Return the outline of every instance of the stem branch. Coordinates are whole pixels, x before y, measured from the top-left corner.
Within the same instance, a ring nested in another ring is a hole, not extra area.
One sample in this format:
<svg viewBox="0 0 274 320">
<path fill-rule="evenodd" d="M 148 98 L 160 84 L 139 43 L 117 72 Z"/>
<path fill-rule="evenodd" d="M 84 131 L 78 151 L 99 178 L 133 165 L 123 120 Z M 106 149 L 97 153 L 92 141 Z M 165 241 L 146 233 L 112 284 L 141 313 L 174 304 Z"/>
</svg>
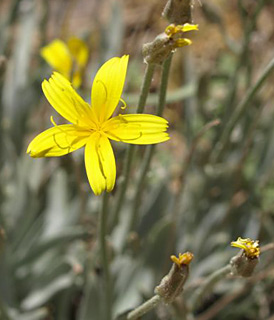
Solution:
<svg viewBox="0 0 274 320">
<path fill-rule="evenodd" d="M 230 273 L 231 269 L 230 263 L 222 268 L 216 271 L 208 277 L 205 281 L 197 290 L 194 294 L 190 308 L 193 312 L 200 305 L 204 298 L 206 294 L 210 292 L 216 283 Z"/>
</svg>

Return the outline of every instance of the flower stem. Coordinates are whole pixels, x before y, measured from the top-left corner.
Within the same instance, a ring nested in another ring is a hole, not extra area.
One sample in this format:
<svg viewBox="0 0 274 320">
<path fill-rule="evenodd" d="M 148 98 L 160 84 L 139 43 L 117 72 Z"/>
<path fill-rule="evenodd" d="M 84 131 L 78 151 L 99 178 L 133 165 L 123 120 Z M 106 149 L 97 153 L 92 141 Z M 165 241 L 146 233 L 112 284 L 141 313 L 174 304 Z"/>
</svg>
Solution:
<svg viewBox="0 0 274 320">
<path fill-rule="evenodd" d="M 230 119 L 221 136 L 218 144 L 212 155 L 212 159 L 213 163 L 219 162 L 227 148 L 229 144 L 230 140 L 230 136 L 234 128 L 238 122 L 248 109 L 250 103 L 254 96 L 261 87 L 264 82 L 274 69 L 274 57 L 266 67 L 257 81 L 254 86 L 250 88 L 246 95 L 243 99 L 235 109 Z"/>
<path fill-rule="evenodd" d="M 155 295 L 147 301 L 132 311 L 127 315 L 127 320 L 133 320 L 138 319 L 145 314 L 157 306 L 161 299 L 162 298 L 158 295 Z"/>
<path fill-rule="evenodd" d="M 104 287 L 104 297 L 105 301 L 103 305 L 105 305 L 104 311 L 105 313 L 104 317 L 106 320 L 110 320 L 112 311 L 111 303 L 112 299 L 112 292 L 110 272 L 109 265 L 108 253 L 106 241 L 107 222 L 108 206 L 108 193 L 104 192 L 102 200 L 102 206 L 99 217 L 99 241 L 101 260 L 102 267 L 103 271 Z"/>
<path fill-rule="evenodd" d="M 191 311 L 194 311 L 202 302 L 206 294 L 210 292 L 216 283 L 230 273 L 231 269 L 231 265 L 229 264 L 216 271 L 208 277 L 205 281 L 197 290 L 194 294 L 193 297 L 190 307 Z"/>
<path fill-rule="evenodd" d="M 134 145 L 129 145 L 127 150 L 124 168 L 123 171 L 123 179 L 120 184 L 119 189 L 118 198 L 114 209 L 113 220 L 113 226 L 116 225 L 119 220 L 120 210 L 121 210 L 129 180 L 131 168 L 135 147 Z M 154 72 L 155 68 L 155 64 L 147 64 L 145 73 L 142 85 L 137 109 L 137 113 L 143 113 L 146 102 Z"/>
<path fill-rule="evenodd" d="M 147 98 L 149 92 L 150 86 L 153 76 L 155 68 L 155 65 L 153 64 L 147 64 L 144 77 L 143 84 L 142 84 L 140 96 L 136 113 L 143 113 Z"/>
<path fill-rule="evenodd" d="M 163 67 L 161 81 L 159 95 L 159 99 L 156 115 L 161 116 L 163 112 L 165 104 L 166 104 L 166 97 L 168 81 L 170 68 L 172 60 L 173 54 L 172 52 L 163 64 Z"/>
<path fill-rule="evenodd" d="M 146 177 L 152 158 L 155 149 L 155 145 L 148 145 L 146 149 L 143 162 L 141 167 L 139 179 L 138 180 L 133 202 L 133 211 L 131 217 L 130 230 L 134 230 L 136 226 L 142 196 Z M 163 64 L 163 68 L 162 72 L 160 88 L 159 93 L 159 99 L 157 108 L 156 113 L 157 116 L 161 116 L 163 112 L 166 101 L 166 97 L 168 81 L 169 73 L 173 54 L 170 55 Z"/>
</svg>

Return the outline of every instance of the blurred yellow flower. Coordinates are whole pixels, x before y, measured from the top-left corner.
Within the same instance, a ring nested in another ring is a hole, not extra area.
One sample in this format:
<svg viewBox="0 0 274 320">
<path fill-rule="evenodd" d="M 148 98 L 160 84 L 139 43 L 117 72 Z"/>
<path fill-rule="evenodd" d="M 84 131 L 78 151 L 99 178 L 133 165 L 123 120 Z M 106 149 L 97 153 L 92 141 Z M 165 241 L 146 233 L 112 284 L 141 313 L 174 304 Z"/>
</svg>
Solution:
<svg viewBox="0 0 274 320">
<path fill-rule="evenodd" d="M 245 239 L 238 237 L 237 241 L 231 242 L 231 246 L 239 248 L 244 250 L 245 254 L 248 258 L 255 258 L 259 257 L 260 253 L 259 242 L 258 240 L 255 241 L 249 238 Z"/>
<path fill-rule="evenodd" d="M 38 135 L 29 145 L 27 151 L 32 157 L 48 157 L 65 155 L 82 147 L 85 146 L 85 165 L 90 185 L 95 194 L 98 195 L 104 190 L 111 191 L 114 187 L 116 176 L 116 166 L 113 151 L 109 139 L 135 144 L 153 144 L 163 142 L 170 138 L 166 132 L 169 123 L 163 118 L 148 114 L 133 114 L 121 115 L 111 118 L 113 113 L 121 98 L 123 88 L 126 75 L 128 60 L 128 56 L 126 55 L 121 58 L 116 57 L 109 60 L 100 68 L 95 77 L 91 93 L 91 106 L 80 97 L 73 88 L 68 80 L 55 71 L 49 80 L 44 80 L 42 84 L 42 88 L 45 95 L 49 102 L 55 110 L 72 124 L 56 125 L 52 118 L 54 126 Z"/>
<path fill-rule="evenodd" d="M 82 77 L 84 69 L 88 61 L 88 48 L 86 44 L 81 40 L 75 37 L 71 37 L 66 43 L 59 39 L 55 39 L 49 44 L 41 49 L 40 54 L 53 69 L 59 72 L 69 80 L 71 80 L 74 87 L 78 88 L 82 82 Z"/>
</svg>

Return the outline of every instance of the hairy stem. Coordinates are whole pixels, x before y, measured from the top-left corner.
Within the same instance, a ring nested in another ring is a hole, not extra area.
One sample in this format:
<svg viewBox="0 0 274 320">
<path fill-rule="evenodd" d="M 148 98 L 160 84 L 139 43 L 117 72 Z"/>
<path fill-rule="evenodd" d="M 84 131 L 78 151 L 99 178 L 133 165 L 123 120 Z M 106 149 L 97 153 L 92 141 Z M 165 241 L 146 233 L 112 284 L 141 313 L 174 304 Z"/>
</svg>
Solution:
<svg viewBox="0 0 274 320">
<path fill-rule="evenodd" d="M 157 306 L 161 299 L 162 298 L 158 295 L 156 295 L 132 311 L 127 315 L 127 320 L 133 320 L 138 319 L 145 314 Z"/>
</svg>

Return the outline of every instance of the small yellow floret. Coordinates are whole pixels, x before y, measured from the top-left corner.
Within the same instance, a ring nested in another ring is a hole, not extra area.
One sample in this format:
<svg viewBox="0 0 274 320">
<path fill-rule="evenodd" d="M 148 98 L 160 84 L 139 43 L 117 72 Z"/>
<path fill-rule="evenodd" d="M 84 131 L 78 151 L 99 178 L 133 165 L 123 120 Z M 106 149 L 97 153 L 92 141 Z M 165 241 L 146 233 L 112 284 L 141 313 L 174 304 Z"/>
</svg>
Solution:
<svg viewBox="0 0 274 320">
<path fill-rule="evenodd" d="M 185 23 L 187 24 L 181 25 L 170 24 L 167 28 L 166 26 L 165 32 L 168 37 L 171 37 L 177 34 L 186 32 L 191 31 L 196 31 L 198 30 L 198 26 L 196 23 L 196 25 Z"/>
<path fill-rule="evenodd" d="M 193 42 L 189 39 L 185 38 L 181 38 L 176 40 L 175 41 L 175 46 L 178 48 L 183 47 L 189 45 L 193 44 L 191 43 Z"/>
<path fill-rule="evenodd" d="M 243 249 L 247 257 L 251 258 L 255 258 L 259 257 L 260 253 L 259 241 L 257 240 L 255 241 L 249 238 L 244 239 L 240 237 L 238 237 L 237 241 L 231 242 L 231 246 Z"/>
<path fill-rule="evenodd" d="M 191 252 L 187 252 L 183 254 L 179 253 L 179 256 L 177 257 L 174 255 L 173 255 L 170 257 L 172 261 L 176 264 L 177 264 L 178 267 L 181 267 L 183 265 L 188 265 L 192 260 L 194 256 Z"/>
<path fill-rule="evenodd" d="M 192 44 L 192 42 L 190 39 L 186 38 L 183 37 L 183 33 L 194 30 L 198 30 L 198 25 L 194 25 L 186 23 L 187 24 L 181 25 L 170 24 L 165 30 L 165 33 L 170 40 L 174 42 L 174 49 Z"/>
</svg>

